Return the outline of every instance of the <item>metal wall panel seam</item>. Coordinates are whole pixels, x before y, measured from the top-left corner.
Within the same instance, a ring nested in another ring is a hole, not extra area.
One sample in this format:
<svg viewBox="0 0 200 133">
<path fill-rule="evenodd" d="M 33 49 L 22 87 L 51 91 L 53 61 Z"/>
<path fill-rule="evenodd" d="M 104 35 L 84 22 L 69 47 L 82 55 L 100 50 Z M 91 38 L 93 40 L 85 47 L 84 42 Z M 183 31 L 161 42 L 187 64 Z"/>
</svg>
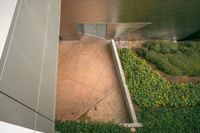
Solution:
<svg viewBox="0 0 200 133">
<path fill-rule="evenodd" d="M 36 111 L 27 105 L 23 103 L 11 96 L 1 91 L 0 92 L 1 94 L 5 96 L 19 104 L 32 111 L 37 114 L 38 114 L 46 119 L 48 119 L 50 121 L 55 122 L 53 121 L 49 118 L 39 112 Z"/>
<path fill-rule="evenodd" d="M 10 38 L 8 49 L 6 54 L 5 61 L 4 60 L 2 71 L 0 77 L 0 81 L 1 81 L 3 76 L 4 70 L 6 65 L 9 52 L 10 51 L 11 43 L 12 42 L 14 33 L 18 19 L 19 14 L 20 12 L 22 1 L 23 0 L 18 0 L 19 4 L 19 7 L 17 11 L 17 15 L 14 25 L 11 35 L 11 40 Z"/>
<path fill-rule="evenodd" d="M 57 68 L 58 64 L 58 58 L 59 48 L 59 43 L 57 49 L 56 51 L 57 51 L 56 65 L 55 63 L 56 67 L 55 74 L 56 75 L 55 78 L 55 84 L 54 99 L 54 112 L 53 110 L 54 114 L 53 118 L 55 121 L 56 106 L 55 108 L 56 104 L 56 94 L 57 82 L 57 78 L 58 66 Z M 58 28 L 59 26 L 57 33 L 59 37 L 60 30 L 60 26 L 61 14 L 60 16 L 61 12 L 61 2 L 62 4 L 61 0 L 59 0 L 59 10 L 60 8 L 59 12 L 58 16 L 59 14 L 59 23 Z M 53 126 L 53 130 L 55 130 L 55 126 Z M 58 39 L 58 44 L 59 42 L 59 41 Z"/>
<path fill-rule="evenodd" d="M 50 12 L 49 14 L 50 8 L 51 0 L 49 0 L 49 2 L 47 12 L 46 24 L 45 31 L 44 45 L 42 59 L 42 64 L 40 72 L 40 78 L 39 85 L 38 96 L 37 101 L 36 110 L 38 113 L 39 107 L 40 92 L 42 83 L 42 76 L 44 64 L 44 60 L 46 48 L 47 42 L 46 44 L 47 36 L 46 38 L 47 34 L 48 27 Z M 39 114 L 35 114 L 35 117 L 34 130 L 36 130 L 37 120 L 37 115 Z"/>
</svg>

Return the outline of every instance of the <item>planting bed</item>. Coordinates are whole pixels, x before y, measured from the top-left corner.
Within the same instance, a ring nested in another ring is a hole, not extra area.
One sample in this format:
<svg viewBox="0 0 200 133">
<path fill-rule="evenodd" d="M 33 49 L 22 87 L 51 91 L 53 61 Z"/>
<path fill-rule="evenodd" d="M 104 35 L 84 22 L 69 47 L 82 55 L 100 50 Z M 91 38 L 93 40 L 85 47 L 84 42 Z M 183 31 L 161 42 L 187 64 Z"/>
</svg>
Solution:
<svg viewBox="0 0 200 133">
<path fill-rule="evenodd" d="M 138 112 L 138 116 L 139 122 L 143 123 L 144 128 L 138 128 L 137 132 L 153 132 L 153 133 L 157 132 L 168 133 L 168 132 L 173 133 L 182 132 L 180 133 L 189 132 L 200 132 L 200 106 L 199 108 L 200 102 L 200 83 L 193 84 L 191 83 L 174 83 L 168 81 L 160 75 L 157 71 L 153 71 L 144 59 L 141 59 L 135 52 L 130 49 L 125 48 L 123 49 L 119 49 L 119 53 L 121 61 L 126 78 L 127 83 L 132 99 L 142 111 Z M 149 51 L 143 49 L 143 50 L 140 54 L 148 53 Z M 196 75 L 194 73 L 190 75 Z"/>
<path fill-rule="evenodd" d="M 56 124 L 55 129 L 61 133 L 131 133 L 131 131 L 128 127 L 127 129 L 126 127 L 111 123 L 94 122 L 87 122 L 83 121 L 79 122 L 71 121 L 64 121 L 66 122 L 57 121 Z"/>
<path fill-rule="evenodd" d="M 163 71 L 168 74 L 173 75 L 177 75 L 200 76 L 200 43 L 198 42 L 180 42 L 176 43 L 169 41 L 148 41 L 144 43 L 143 47 L 138 50 L 137 53 L 148 61 L 156 65 L 159 70 Z"/>
</svg>

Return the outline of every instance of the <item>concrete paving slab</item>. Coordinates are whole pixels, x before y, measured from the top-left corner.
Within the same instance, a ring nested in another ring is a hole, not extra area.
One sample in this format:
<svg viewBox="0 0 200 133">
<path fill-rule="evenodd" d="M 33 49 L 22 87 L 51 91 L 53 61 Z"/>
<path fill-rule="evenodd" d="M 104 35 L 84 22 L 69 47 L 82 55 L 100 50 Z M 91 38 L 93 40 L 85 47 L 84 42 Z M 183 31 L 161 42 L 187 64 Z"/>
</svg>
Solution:
<svg viewBox="0 0 200 133">
<path fill-rule="evenodd" d="M 106 98 L 99 103 L 97 104 L 84 115 L 87 115 L 87 118 L 90 118 L 90 120 L 101 121 L 112 121 L 118 123 L 124 123 L 128 121 L 129 121 L 127 113 L 127 111 L 124 107 L 125 104 L 124 103 L 123 99 L 119 99 L 120 96 L 121 98 L 121 92 L 118 87 L 118 90 L 116 90 L 108 95 L 107 96 Z"/>
<path fill-rule="evenodd" d="M 86 106 L 88 106 L 88 101 L 91 99 L 95 102 L 90 105 L 91 106 L 96 104 L 95 100 L 97 102 L 103 99 L 104 97 L 104 95 L 98 92 L 94 92 L 94 90 L 83 85 L 79 83 L 69 79 L 65 78 L 64 79 L 58 78 L 61 80 L 59 81 L 58 82 L 58 86 L 59 90 L 57 92 L 57 99 L 56 104 L 57 108 L 56 113 L 56 119 L 61 120 L 75 120 L 85 113 L 84 111 Z"/>
<path fill-rule="evenodd" d="M 120 85 L 118 80 L 116 71 L 109 44 L 109 42 L 105 40 L 89 36 L 83 36 L 80 41 L 61 41 L 59 51 L 58 79 L 57 85 L 56 118 L 58 120 L 77 120 L 82 118 L 87 115 L 87 120 L 107 121 L 122 122 L 128 122 L 128 115 L 125 104 L 123 100 L 123 95 L 120 90 Z"/>
</svg>

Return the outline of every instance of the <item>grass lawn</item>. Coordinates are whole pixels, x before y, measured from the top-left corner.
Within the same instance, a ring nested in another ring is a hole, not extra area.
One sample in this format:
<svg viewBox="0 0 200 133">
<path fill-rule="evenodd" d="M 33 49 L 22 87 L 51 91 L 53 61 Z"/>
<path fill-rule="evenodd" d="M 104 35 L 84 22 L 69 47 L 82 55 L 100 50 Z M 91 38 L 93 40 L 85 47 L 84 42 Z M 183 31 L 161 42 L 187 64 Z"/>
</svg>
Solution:
<svg viewBox="0 0 200 133">
<path fill-rule="evenodd" d="M 144 43 L 143 47 L 138 50 L 137 53 L 148 61 L 156 65 L 159 70 L 163 71 L 168 74 L 176 76 L 181 76 L 185 75 L 192 76 L 200 76 L 200 42 L 180 42 L 176 43 L 169 41 L 148 41 Z"/>
</svg>

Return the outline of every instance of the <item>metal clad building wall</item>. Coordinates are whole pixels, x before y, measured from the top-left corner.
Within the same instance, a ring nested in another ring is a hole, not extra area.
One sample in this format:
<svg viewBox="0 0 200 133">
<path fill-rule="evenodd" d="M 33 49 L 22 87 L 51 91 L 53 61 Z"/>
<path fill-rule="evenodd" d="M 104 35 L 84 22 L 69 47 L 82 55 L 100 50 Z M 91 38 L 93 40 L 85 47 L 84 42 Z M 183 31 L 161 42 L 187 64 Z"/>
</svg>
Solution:
<svg viewBox="0 0 200 133">
<path fill-rule="evenodd" d="M 96 36 L 105 38 L 106 36 L 106 24 L 79 24 L 78 31 L 81 31 L 81 28 L 83 28 L 83 33 L 84 33 Z M 81 27 L 82 26 L 84 27 Z"/>
<path fill-rule="evenodd" d="M 54 131 L 54 123 L 53 123 L 55 116 L 55 98 L 57 63 L 58 54 L 59 36 L 60 5 L 62 1 L 58 0 L 18 0 L 18 4 L 16 9 L 15 14 L 6 44 L 0 64 L 1 77 L 0 78 L 0 91 L 3 93 L 0 93 L 0 120 L 22 126 L 33 129 L 50 133 Z"/>
<path fill-rule="evenodd" d="M 191 1 L 185 0 L 72 0 L 62 0 L 62 7 L 61 30 L 61 35 L 63 39 L 76 39 L 79 37 L 76 33 L 74 24 L 79 22 L 84 23 L 114 22 L 127 23 L 127 22 L 131 23 L 138 22 L 151 22 L 152 24 L 140 29 L 140 30 L 135 31 L 133 36 L 137 35 L 142 36 L 149 38 L 173 39 L 175 36 L 178 40 L 184 38 L 188 35 L 199 29 L 200 25 L 200 7 L 199 9 L 200 4 L 200 0 L 189 0 Z"/>
</svg>

